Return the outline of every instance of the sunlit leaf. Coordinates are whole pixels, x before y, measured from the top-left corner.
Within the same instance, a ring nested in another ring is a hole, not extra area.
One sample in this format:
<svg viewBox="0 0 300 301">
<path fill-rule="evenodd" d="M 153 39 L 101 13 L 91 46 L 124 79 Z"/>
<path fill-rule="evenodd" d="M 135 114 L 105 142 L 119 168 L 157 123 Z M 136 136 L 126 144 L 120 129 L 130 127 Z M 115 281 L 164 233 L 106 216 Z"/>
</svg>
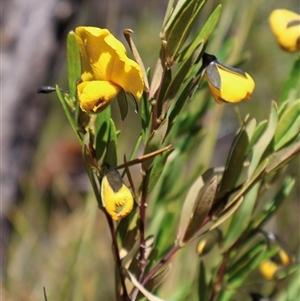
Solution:
<svg viewBox="0 0 300 301">
<path fill-rule="evenodd" d="M 56 92 L 61 103 L 68 120 L 71 126 L 81 144 L 82 139 L 77 130 L 77 128 L 76 124 L 74 120 L 74 115 L 73 117 L 71 112 L 66 102 L 65 98 L 63 94 L 60 90 L 58 86 L 56 86 Z"/>
<path fill-rule="evenodd" d="M 198 232 L 201 228 L 202 224 L 210 209 L 215 196 L 216 191 L 217 187 L 217 177 L 213 177 L 208 183 L 204 184 L 202 176 L 201 175 L 194 183 L 191 187 L 186 197 L 182 210 L 178 231 L 177 238 L 180 246 L 197 237 Z"/>
<path fill-rule="evenodd" d="M 266 169 L 266 172 L 269 173 L 273 172 L 278 169 L 285 165 L 292 160 L 298 156 L 300 152 L 299 135 L 297 140 L 296 138 L 295 141 L 291 143 L 287 146 L 276 152 L 272 153 L 269 157 L 269 163 Z"/>
<path fill-rule="evenodd" d="M 176 18 L 174 23 L 170 29 L 167 33 L 166 37 L 167 45 L 167 54 L 171 61 L 176 58 L 177 55 L 192 29 L 193 26 L 199 14 L 204 3 L 204 0 L 192 0 L 186 2 L 187 6 L 181 11 L 180 15 Z"/>
<path fill-rule="evenodd" d="M 279 120 L 278 123 L 274 138 L 274 149 L 275 151 L 281 148 L 298 134 L 300 129 L 300 99 L 298 99 L 291 104 L 291 106 L 286 109 Z"/>
<path fill-rule="evenodd" d="M 242 170 L 245 158 L 245 154 L 252 137 L 256 124 L 255 118 L 250 121 L 250 122 L 241 128 L 241 130 L 237 134 L 232 144 L 230 152 L 227 161 L 224 173 L 223 174 L 222 179 L 218 193 L 221 194 L 225 191 L 233 188 L 236 181 L 238 177 Z"/>
<path fill-rule="evenodd" d="M 221 5 L 218 5 L 215 9 L 211 14 L 199 33 L 185 49 L 181 52 L 179 57 L 179 61 L 184 61 L 188 59 L 192 54 L 198 46 L 201 43 L 206 44 L 206 43 L 216 26 L 219 20 L 221 12 Z"/>
<path fill-rule="evenodd" d="M 248 148 L 246 152 L 246 155 L 248 155 L 252 150 L 254 146 L 260 138 L 264 132 L 266 128 L 268 121 L 266 120 L 262 121 L 256 127 L 251 140 L 249 144 Z"/>
<path fill-rule="evenodd" d="M 300 62 L 300 58 L 298 58 L 295 62 L 290 75 L 287 81 L 286 81 L 282 95 L 280 99 L 280 103 L 282 103 L 288 99 L 289 99 L 292 101 L 297 98 L 299 97 L 299 78 Z"/>
<path fill-rule="evenodd" d="M 67 40 L 67 56 L 68 72 L 69 94 L 72 101 L 75 101 L 77 92 L 76 93 L 77 87 L 77 83 L 80 78 L 81 74 L 81 63 L 79 50 L 77 40 L 76 42 L 75 33 L 72 31 L 68 33 Z"/>
<path fill-rule="evenodd" d="M 253 151 L 253 153 L 250 165 L 248 171 L 248 177 L 251 177 L 255 171 L 255 170 L 259 164 L 264 153 L 267 148 L 272 140 L 275 133 L 276 128 L 277 124 L 277 107 L 275 102 L 273 102 L 269 119 L 267 126 L 264 132 L 255 145 Z"/>
</svg>

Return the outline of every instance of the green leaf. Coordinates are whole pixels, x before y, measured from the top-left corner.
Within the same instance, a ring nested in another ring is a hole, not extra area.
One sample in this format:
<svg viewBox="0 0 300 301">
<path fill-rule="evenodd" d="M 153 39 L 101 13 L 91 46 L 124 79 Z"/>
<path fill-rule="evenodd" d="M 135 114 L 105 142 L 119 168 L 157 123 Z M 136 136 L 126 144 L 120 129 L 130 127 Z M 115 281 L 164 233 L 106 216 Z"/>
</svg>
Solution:
<svg viewBox="0 0 300 301">
<path fill-rule="evenodd" d="M 202 43 L 205 45 L 216 26 L 219 20 L 221 12 L 221 5 L 218 5 L 215 9 L 211 14 L 203 27 L 200 32 L 186 48 L 181 52 L 178 60 L 180 61 L 184 61 L 188 59 L 199 45 Z"/>
<path fill-rule="evenodd" d="M 158 130 L 153 130 L 145 146 L 144 152 L 144 156 L 145 155 L 158 150 L 162 145 L 166 135 L 168 128 L 168 118 L 165 118 L 157 129 Z M 154 157 L 153 157 L 142 162 L 142 169 L 145 170 L 149 169 L 152 164 L 154 160 Z"/>
<path fill-rule="evenodd" d="M 197 45 L 197 47 L 190 57 L 182 63 L 171 82 L 170 83 L 165 94 L 164 101 L 164 105 L 163 113 L 167 112 L 172 103 L 180 88 L 182 83 L 183 83 L 185 78 L 189 72 L 191 68 L 195 63 L 199 56 L 203 48 L 203 41 L 200 41 L 199 45 Z"/>
<path fill-rule="evenodd" d="M 285 84 L 284 89 L 282 95 L 280 99 L 280 104 L 287 100 L 288 99 L 292 100 L 296 99 L 299 95 L 299 79 L 300 61 L 300 57 L 299 57 L 294 64 L 289 77 L 286 83 Z"/>
<path fill-rule="evenodd" d="M 226 205 L 225 209 L 230 206 L 234 203 L 236 202 L 243 196 L 247 193 L 249 189 L 251 189 L 254 184 L 256 184 L 257 181 L 261 180 L 266 171 L 266 168 L 268 164 L 268 159 L 265 159 L 258 167 L 255 171 L 255 172 L 252 176 L 242 187 L 239 191 L 230 202 Z"/>
<path fill-rule="evenodd" d="M 279 268 L 276 272 L 274 276 L 275 279 L 282 279 L 286 278 L 290 275 L 296 272 L 299 272 L 296 274 L 300 275 L 299 274 L 300 263 L 298 262 L 294 262 L 296 263 L 291 264 L 288 266 Z"/>
<path fill-rule="evenodd" d="M 203 5 L 205 1 L 203 0 L 191 0 L 186 2 L 187 6 L 181 11 L 180 15 L 176 18 L 174 23 L 166 35 L 167 47 L 167 56 L 173 61 L 176 57 L 191 31 L 193 26 L 194 25 Z"/>
<path fill-rule="evenodd" d="M 273 172 L 278 169 L 285 165 L 292 160 L 298 156 L 299 156 L 300 149 L 299 138 L 299 134 L 298 137 L 296 137 L 295 141 L 292 142 L 287 146 L 276 152 L 272 153 L 269 157 L 269 163 L 266 169 L 266 172 L 269 173 Z"/>
<path fill-rule="evenodd" d="M 276 296 L 276 301 L 282 301 L 293 300 L 297 300 L 299 297 L 299 273 L 294 273 L 292 277 L 288 277 L 290 278 L 286 281 L 285 282 L 285 289 L 281 290 L 281 291 L 277 297 Z M 299 268 L 298 266 L 298 270 L 299 272 Z"/>
<path fill-rule="evenodd" d="M 110 129 L 106 152 L 103 162 L 107 162 L 108 163 L 112 166 L 114 167 L 117 166 L 117 134 L 116 130 L 115 125 L 112 119 L 110 119 L 109 123 L 109 129 Z"/>
<path fill-rule="evenodd" d="M 205 266 L 203 260 L 201 260 L 199 266 L 199 272 L 198 289 L 198 296 L 199 296 L 198 300 L 208 300 L 208 296 L 209 288 L 207 284 L 206 277 Z"/>
<path fill-rule="evenodd" d="M 277 124 L 277 106 L 275 102 L 272 102 L 272 106 L 270 115 L 268 123 L 266 128 L 264 132 L 255 145 L 253 151 L 253 153 L 250 165 L 248 171 L 248 177 L 250 178 L 254 173 L 261 160 L 262 156 L 272 140 L 274 136 Z"/>
<path fill-rule="evenodd" d="M 286 198 L 291 192 L 295 184 L 295 179 L 290 177 L 286 177 L 282 186 L 278 192 L 277 193 L 275 197 L 265 204 L 262 210 L 258 216 L 251 222 L 251 228 L 254 229 L 261 229 L 264 225 L 274 214 L 285 200 Z"/>
<path fill-rule="evenodd" d="M 194 183 L 191 187 L 187 195 L 182 209 L 180 221 L 177 236 L 178 243 L 181 247 L 191 240 L 197 237 L 200 229 L 201 229 L 202 223 L 210 210 L 214 199 L 217 187 L 217 176 L 213 177 L 210 181 L 205 184 L 201 175 Z"/>
<path fill-rule="evenodd" d="M 68 120 L 71 125 L 71 126 L 77 137 L 80 142 L 81 143 L 82 143 L 82 139 L 78 131 L 75 123 L 74 118 L 71 113 L 69 107 L 66 102 L 65 97 L 60 90 L 58 86 L 56 86 L 56 92 L 59 99 L 61 103 Z"/>
<path fill-rule="evenodd" d="M 219 189 L 218 194 L 222 194 L 223 192 L 228 191 L 233 188 L 238 178 L 238 177 L 242 170 L 245 158 L 245 154 L 252 137 L 255 129 L 256 123 L 255 119 L 252 119 L 247 125 L 243 126 L 237 134 L 232 144 L 230 152 L 227 161 L 224 173 L 223 174 Z"/>
<path fill-rule="evenodd" d="M 217 228 L 218 227 L 230 217 L 239 207 L 242 203 L 243 201 L 243 197 L 241 197 L 235 201 L 230 203 L 230 206 L 226 206 L 218 215 L 218 217 L 215 223 L 213 223 L 213 225 L 209 227 L 209 229 L 204 232 L 203 233 L 203 234 Z"/>
<path fill-rule="evenodd" d="M 169 156 L 170 152 L 165 152 L 165 153 L 158 155 L 155 158 L 149 174 L 149 179 L 147 193 L 150 193 L 153 189 L 157 183 L 163 171 L 165 165 Z"/>
<path fill-rule="evenodd" d="M 121 116 L 121 120 L 124 121 L 127 115 L 128 111 L 128 101 L 126 96 L 126 92 L 122 89 L 121 90 L 116 97 Z"/>
<path fill-rule="evenodd" d="M 163 33 L 165 33 L 170 27 L 174 25 L 178 16 L 186 6 L 188 4 L 189 0 L 178 0 L 174 9 L 173 5 L 174 1 L 172 0 L 171 0 L 172 8 L 170 4 L 168 6 L 168 10 L 169 14 L 167 18 L 164 20 L 163 25 Z"/>
<path fill-rule="evenodd" d="M 240 206 L 232 217 L 225 238 L 223 248 L 226 250 L 230 248 L 236 241 L 245 231 L 248 227 L 251 220 L 252 213 L 253 213 L 260 185 L 256 184 L 251 188 L 245 196 L 244 200 Z"/>
<path fill-rule="evenodd" d="M 161 83 L 162 77 L 164 70 L 161 58 L 158 58 L 157 62 L 155 66 L 151 81 L 149 91 L 149 100 L 155 99 L 154 98 L 154 96 L 158 89 Z"/>
<path fill-rule="evenodd" d="M 75 37 L 75 33 L 71 30 L 68 34 L 67 39 L 67 53 L 68 75 L 69 93 L 71 101 L 75 102 L 77 92 L 76 91 L 77 83 L 80 78 L 81 74 L 81 65 L 80 54 L 77 42 Z"/>
<path fill-rule="evenodd" d="M 99 161 L 105 152 L 109 140 L 110 134 L 110 123 L 111 109 L 109 105 L 104 111 L 97 115 L 95 125 L 95 129 L 96 143 L 95 147 L 97 159 Z"/>
<path fill-rule="evenodd" d="M 274 149 L 277 150 L 284 146 L 287 143 L 291 140 L 299 133 L 300 125 L 300 99 L 298 99 L 291 104 L 291 106 L 286 109 L 279 120 L 277 128 L 275 133 L 274 140 Z"/>
<path fill-rule="evenodd" d="M 249 155 L 252 150 L 254 145 L 256 144 L 258 140 L 261 136 L 265 130 L 268 122 L 269 121 L 265 120 L 259 123 L 256 128 L 253 135 L 248 147 L 247 152 L 246 150 L 246 155 Z"/>
</svg>

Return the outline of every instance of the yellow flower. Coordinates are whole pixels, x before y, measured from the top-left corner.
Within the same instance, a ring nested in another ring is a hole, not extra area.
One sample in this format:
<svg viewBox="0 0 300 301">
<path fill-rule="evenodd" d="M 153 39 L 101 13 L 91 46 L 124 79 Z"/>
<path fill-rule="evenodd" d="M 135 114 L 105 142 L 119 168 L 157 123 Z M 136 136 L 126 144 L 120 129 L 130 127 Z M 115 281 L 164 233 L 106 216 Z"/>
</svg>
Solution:
<svg viewBox="0 0 300 301">
<path fill-rule="evenodd" d="M 278 43 L 283 50 L 290 52 L 294 52 L 300 49 L 300 15 L 288 10 L 282 9 L 277 9 L 272 12 L 269 18 L 270 25 L 273 32 L 276 38 Z"/>
<path fill-rule="evenodd" d="M 143 82 L 141 70 L 138 64 L 127 57 L 124 45 L 118 40 L 106 29 L 102 29 L 94 27 L 77 27 L 75 31 L 76 40 L 78 44 L 81 58 L 82 70 L 81 81 L 77 87 L 77 91 L 81 109 L 86 112 L 91 113 L 97 113 L 103 111 L 120 91 L 122 89 L 126 92 L 131 93 L 135 98 L 140 99 L 143 91 Z"/>
<path fill-rule="evenodd" d="M 264 278 L 268 280 L 272 280 L 274 278 L 275 274 L 279 268 L 279 266 L 271 260 L 267 259 L 267 260 L 262 261 L 259 266 L 259 269 Z"/>
<path fill-rule="evenodd" d="M 126 187 L 118 171 L 110 167 L 109 169 L 103 178 L 101 184 L 101 197 L 103 206 L 107 212 L 113 220 L 120 220 L 126 216 L 132 211 L 134 203 L 133 197 L 131 192 L 128 187 Z"/>
<path fill-rule="evenodd" d="M 207 80 L 209 89 L 213 97 L 218 104 L 220 104 L 223 102 L 235 103 L 243 101 L 246 98 L 250 99 L 250 97 L 254 90 L 255 84 L 251 76 L 240 69 L 235 68 L 225 65 L 218 61 L 215 56 L 204 53 L 203 57 L 204 75 Z"/>
</svg>

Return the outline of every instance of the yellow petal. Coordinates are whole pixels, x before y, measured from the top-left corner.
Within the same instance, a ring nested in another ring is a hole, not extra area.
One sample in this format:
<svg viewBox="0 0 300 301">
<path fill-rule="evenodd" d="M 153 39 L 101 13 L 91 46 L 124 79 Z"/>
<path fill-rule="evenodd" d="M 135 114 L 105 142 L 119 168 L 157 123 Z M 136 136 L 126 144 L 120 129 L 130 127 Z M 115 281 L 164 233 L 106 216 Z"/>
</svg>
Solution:
<svg viewBox="0 0 300 301">
<path fill-rule="evenodd" d="M 114 169 L 110 169 L 107 173 L 103 178 L 101 184 L 101 196 L 103 205 L 105 209 L 112 219 L 116 220 L 120 220 L 126 216 L 132 211 L 134 202 L 133 197 L 130 190 L 125 185 L 119 173 Z"/>
<path fill-rule="evenodd" d="M 273 32 L 276 38 L 278 43 L 282 49 L 290 52 L 294 52 L 300 49 L 300 15 L 288 10 L 282 9 L 277 9 L 272 12 L 269 18 L 270 25 Z"/>
<path fill-rule="evenodd" d="M 238 69 L 234 69 L 241 71 L 241 74 L 237 72 L 233 72 L 228 66 L 228 69 L 220 65 L 216 62 L 212 62 L 207 68 L 214 68 L 214 72 L 205 72 L 205 76 L 208 82 L 208 86 L 210 90 L 212 95 L 216 101 L 219 105 L 222 101 L 231 103 L 235 103 L 243 101 L 246 98 L 250 99 L 250 97 L 253 92 L 255 85 L 253 80 L 250 75 Z M 218 79 L 219 83 L 215 85 L 216 78 Z"/>
<path fill-rule="evenodd" d="M 78 84 L 77 88 L 77 92 L 81 109 L 88 113 L 97 113 L 102 111 L 109 105 L 112 100 L 120 91 L 120 87 L 109 82 L 105 81 L 86 81 Z"/>
<path fill-rule="evenodd" d="M 260 264 L 259 269 L 264 278 L 268 280 L 272 280 L 273 279 L 275 274 L 278 269 L 278 265 L 270 260 L 265 260 Z"/>
<path fill-rule="evenodd" d="M 124 45 L 118 40 L 106 29 L 102 29 L 94 27 L 77 27 L 75 31 L 77 41 L 79 46 L 82 62 L 82 73 L 88 74 L 92 74 L 94 80 L 102 80 L 109 81 L 123 88 L 126 92 L 130 92 L 139 100 L 143 91 L 143 84 L 142 73 L 138 64 L 127 57 Z"/>
</svg>

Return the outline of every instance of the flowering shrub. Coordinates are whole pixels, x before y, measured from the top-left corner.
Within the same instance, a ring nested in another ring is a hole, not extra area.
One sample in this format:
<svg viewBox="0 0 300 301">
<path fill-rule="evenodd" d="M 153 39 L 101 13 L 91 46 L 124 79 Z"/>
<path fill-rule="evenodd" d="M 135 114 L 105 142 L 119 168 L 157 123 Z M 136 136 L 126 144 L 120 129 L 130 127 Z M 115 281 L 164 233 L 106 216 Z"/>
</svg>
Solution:
<svg viewBox="0 0 300 301">
<path fill-rule="evenodd" d="M 289 297 L 296 296 L 297 279 L 295 271 L 300 268 L 295 255 L 287 250 L 276 235 L 262 229 L 293 189 L 296 180 L 285 172 L 285 167 L 299 156 L 299 100 L 295 95 L 299 88 L 297 79 L 299 63 L 298 58 L 287 82 L 283 100 L 270 102 L 269 119 L 259 122 L 249 114 L 240 118 L 240 125 L 236 130 L 229 152 L 224 154 L 225 166 L 210 166 L 210 160 L 217 138 L 220 111 L 226 106 L 238 110 L 233 105 L 255 96 L 255 79 L 240 68 L 242 60 L 238 52 L 234 64 L 227 63 L 228 45 L 224 45 L 216 54 L 208 54 L 206 49 L 218 34 L 215 29 L 222 15 L 221 5 L 215 7 L 209 16 L 205 16 L 202 9 L 205 1 L 183 0 L 175 3 L 170 1 L 160 33 L 161 46 L 155 67 L 147 68 L 134 42 L 131 29 L 123 30 L 134 60 L 127 57 L 124 45 L 107 30 L 94 27 L 78 27 L 67 36 L 68 92 L 57 86 L 55 90 L 82 150 L 84 164 L 93 190 L 93 198 L 106 219 L 112 243 L 112 251 L 115 264 L 110 270 L 115 272 L 115 300 L 164 300 L 169 282 L 172 288 L 168 298 L 174 300 L 244 300 L 245 294 L 257 301 L 263 295 L 285 301 L 285 292 L 278 293 L 280 280 L 287 279 L 291 288 Z M 111 103 L 116 99 L 123 120 L 132 109 L 131 99 L 141 121 L 138 127 L 138 136 L 129 153 L 124 154 L 118 144 L 120 134 L 129 130 L 125 127 L 117 130 L 117 120 L 111 116 Z M 299 49 L 299 38 L 294 31 L 299 25 L 298 17 L 281 11 L 284 16 L 271 15 L 270 22 L 277 39 L 282 48 L 292 51 Z M 251 291 L 243 286 L 251 276 L 260 274 L 267 280 L 273 281 L 270 291 Z M 192 30 L 200 16 L 207 21 L 199 30 Z M 66 290 L 75 300 L 75 294 L 69 284 L 60 297 L 62 301 Z M 86 241 L 83 234 L 77 245 L 85 245 Z M 293 27 L 293 33 L 286 35 L 286 22 L 288 28 Z M 275 193 L 265 196 L 270 187 L 274 187 Z M 53 91 L 48 87 L 41 87 L 40 92 Z M 215 117 L 207 123 L 202 121 L 210 115 Z M 103 283 L 109 278 L 99 271 Z M 219 105 L 217 113 L 212 97 Z M 106 251 L 111 252 L 111 245 L 106 245 Z M 238 299 L 240 290 L 244 295 Z M 278 18 L 285 24 L 278 24 Z M 177 277 L 172 276 L 175 269 Z M 136 172 L 137 165 L 141 173 Z"/>
</svg>

